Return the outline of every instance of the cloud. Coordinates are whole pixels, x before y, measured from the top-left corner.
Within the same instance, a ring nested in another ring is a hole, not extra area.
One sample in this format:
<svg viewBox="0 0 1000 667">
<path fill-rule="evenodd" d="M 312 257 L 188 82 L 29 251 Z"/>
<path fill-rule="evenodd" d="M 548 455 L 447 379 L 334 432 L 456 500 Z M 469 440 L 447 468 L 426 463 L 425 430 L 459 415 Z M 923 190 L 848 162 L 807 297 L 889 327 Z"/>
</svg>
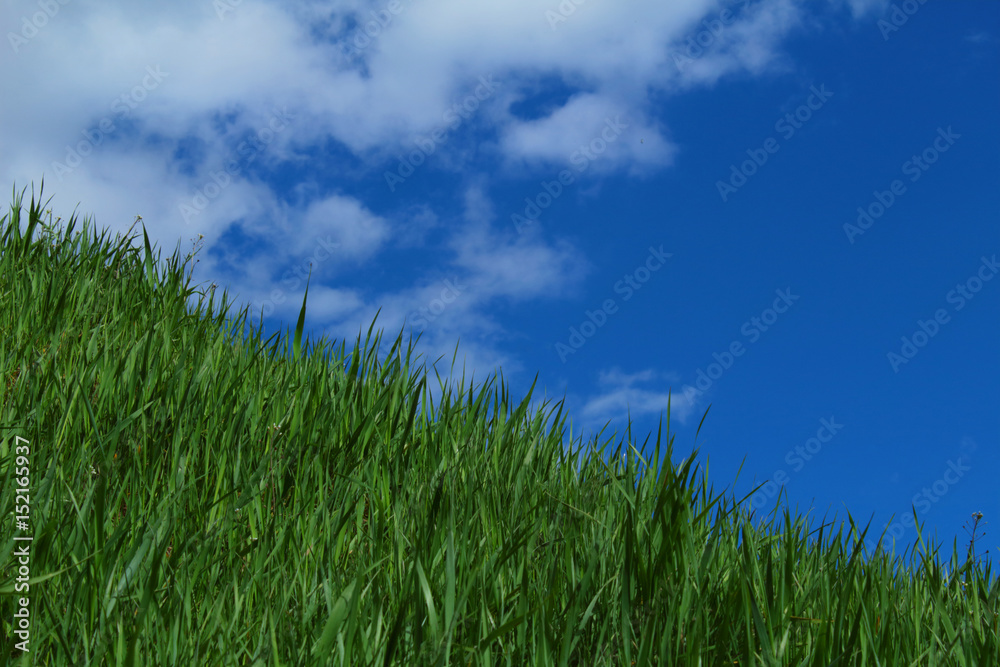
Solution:
<svg viewBox="0 0 1000 667">
<path fill-rule="evenodd" d="M 512 122 L 500 142 L 508 163 L 515 162 L 533 163 L 546 162 L 558 168 L 575 167 L 577 171 L 590 169 L 591 173 L 608 173 L 623 164 L 662 167 L 670 164 L 677 148 L 662 136 L 654 124 L 631 118 L 626 104 L 616 102 L 600 95 L 581 93 L 570 98 L 567 103 L 544 118 L 523 122 Z M 642 146 L 637 140 L 638 136 L 643 138 Z"/>
<path fill-rule="evenodd" d="M 367 259 L 377 252 L 389 236 L 389 222 L 369 212 L 357 199 L 339 195 L 333 195 L 310 203 L 302 216 L 297 230 L 299 242 L 295 249 L 301 251 L 306 249 L 303 241 L 311 237 L 322 238 L 324 242 L 335 246 L 343 258 L 354 263 Z"/>
<path fill-rule="evenodd" d="M 478 292 L 491 298 L 504 297 L 517 301 L 539 298 L 552 299 L 564 296 L 582 280 L 589 270 L 590 264 L 572 244 L 561 240 L 551 244 L 544 243 L 534 236 L 520 235 L 515 238 L 491 230 L 482 225 L 471 225 L 454 236 L 452 247 L 456 253 L 455 265 L 465 270 Z"/>
<path fill-rule="evenodd" d="M 680 384 L 678 377 L 648 369 L 631 374 L 624 373 L 616 366 L 599 374 L 599 383 L 603 388 L 602 392 L 588 400 L 582 408 L 581 415 L 591 422 L 605 422 L 609 420 L 624 419 L 630 414 L 634 417 L 666 413 L 669 399 L 671 418 L 676 418 L 684 425 L 696 406 L 696 392 L 677 393 L 669 387 L 660 391 L 642 388 L 634 385 L 663 381 L 672 382 L 675 386 Z"/>
</svg>

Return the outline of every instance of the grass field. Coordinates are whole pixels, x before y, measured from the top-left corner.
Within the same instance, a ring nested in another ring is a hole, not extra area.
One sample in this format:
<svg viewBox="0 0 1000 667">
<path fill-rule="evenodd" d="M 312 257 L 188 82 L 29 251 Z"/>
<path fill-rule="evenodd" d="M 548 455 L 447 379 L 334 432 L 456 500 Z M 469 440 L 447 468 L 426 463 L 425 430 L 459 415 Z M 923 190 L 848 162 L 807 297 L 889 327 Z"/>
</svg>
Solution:
<svg viewBox="0 0 1000 667">
<path fill-rule="evenodd" d="M 530 411 L 530 397 L 513 397 L 497 375 L 478 386 L 444 382 L 413 354 L 412 341 L 387 341 L 373 328 L 350 345 L 302 341 L 302 316 L 295 331 L 265 340 L 222 296 L 194 287 L 179 250 L 164 262 L 142 233 L 112 238 L 73 216 L 64 229 L 54 229 L 39 194 L 25 210 L 16 189 L 10 211 L 0 222 L 0 408 L 3 523 L 0 591 L 3 656 L 38 665 L 996 665 L 1000 654 L 1000 587 L 988 564 L 955 543 L 947 550 L 920 542 L 900 556 L 862 552 L 867 528 L 854 522 L 814 525 L 778 509 L 766 517 L 752 516 L 747 502 L 709 488 L 692 452 L 675 464 L 669 418 L 649 441 L 566 442 L 567 416 L 558 404 Z M 30 652 L 19 651 L 15 612 L 29 611 Z M 19 587 L 18 550 L 30 545 L 29 592 Z M 26 532 L 15 525 L 15 505 L 27 505 Z M 649 467 L 637 452 L 656 449 Z M 205 308 L 195 312 L 188 304 L 204 296 Z"/>
</svg>

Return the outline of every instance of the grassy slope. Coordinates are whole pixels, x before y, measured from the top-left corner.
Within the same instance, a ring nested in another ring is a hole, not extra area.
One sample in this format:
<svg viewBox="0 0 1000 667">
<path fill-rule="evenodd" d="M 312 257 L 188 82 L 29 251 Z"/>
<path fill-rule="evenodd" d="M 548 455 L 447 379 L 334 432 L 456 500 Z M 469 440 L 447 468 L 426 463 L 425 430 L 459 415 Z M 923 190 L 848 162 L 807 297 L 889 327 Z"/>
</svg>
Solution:
<svg viewBox="0 0 1000 667">
<path fill-rule="evenodd" d="M 578 474 L 563 446 L 565 415 L 553 407 L 533 414 L 494 377 L 479 387 L 444 387 L 436 405 L 427 394 L 428 377 L 399 337 L 387 352 L 377 332 L 349 349 L 321 341 L 295 361 L 284 357 L 285 341 L 244 334 L 247 311 L 234 316 L 224 300 L 199 313 L 186 306 L 196 291 L 177 252 L 165 265 L 132 246 L 133 238 L 98 236 L 88 225 L 40 238 L 44 206 L 33 198 L 26 219 L 17 192 L 10 214 L 0 222 L 0 401 L 2 505 L 14 507 L 15 435 L 30 440 L 32 664 L 323 664 L 586 665 L 677 664 L 992 664 L 998 653 L 998 585 L 988 569 L 952 555 L 943 565 L 935 547 L 919 547 L 904 568 L 884 554 L 851 557 L 863 530 L 851 525 L 811 527 L 786 513 L 765 524 L 734 499 L 711 491 L 691 460 L 640 476 L 639 443 L 620 441 L 610 466 L 591 444 Z M 9 639 L 15 602 L 13 519 L 4 519 L 0 619 Z M 669 421 L 666 434 L 656 433 L 656 460 L 671 460 Z M 2 655 L 17 655 L 8 638 Z"/>
</svg>

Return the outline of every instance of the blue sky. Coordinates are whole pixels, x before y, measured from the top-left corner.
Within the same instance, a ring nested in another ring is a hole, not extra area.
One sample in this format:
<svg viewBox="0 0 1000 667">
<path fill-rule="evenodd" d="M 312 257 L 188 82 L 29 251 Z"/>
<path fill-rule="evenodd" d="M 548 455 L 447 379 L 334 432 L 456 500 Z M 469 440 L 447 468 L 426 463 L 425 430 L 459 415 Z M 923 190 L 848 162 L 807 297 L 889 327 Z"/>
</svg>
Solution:
<svg viewBox="0 0 1000 667">
<path fill-rule="evenodd" d="M 701 416 L 712 406 L 697 442 L 711 482 L 741 494 L 771 479 L 749 502 L 766 513 L 780 487 L 798 510 L 868 522 L 908 545 L 915 541 L 911 505 L 931 534 L 964 547 L 970 513 L 983 511 L 987 534 L 979 548 L 1000 549 L 998 378 L 1000 150 L 1000 4 L 986 1 L 771 0 L 661 3 L 485 2 L 179 2 L 157 8 L 81 1 L 46 9 L 39 3 L 9 2 L 0 11 L 7 41 L 0 51 L 0 170 L 17 188 L 44 180 L 56 212 L 64 216 L 75 207 L 110 229 L 125 231 L 140 213 L 152 237 L 169 250 L 202 235 L 196 280 L 216 282 L 263 316 L 267 331 L 294 325 L 312 262 L 307 324 L 310 335 L 353 341 L 380 309 L 379 326 L 422 334 L 420 350 L 430 360 L 454 352 L 479 381 L 500 368 L 515 394 L 524 394 L 538 374 L 537 401 L 566 399 L 576 434 L 622 431 L 629 412 L 639 441 L 656 429 L 671 392 L 677 460 L 691 451 Z"/>
</svg>

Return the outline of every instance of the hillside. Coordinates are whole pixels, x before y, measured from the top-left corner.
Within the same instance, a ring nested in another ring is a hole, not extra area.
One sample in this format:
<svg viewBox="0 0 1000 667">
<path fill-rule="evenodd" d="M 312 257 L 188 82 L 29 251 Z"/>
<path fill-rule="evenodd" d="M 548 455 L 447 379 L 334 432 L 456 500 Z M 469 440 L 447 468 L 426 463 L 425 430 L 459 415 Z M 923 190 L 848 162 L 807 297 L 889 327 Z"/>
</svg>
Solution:
<svg viewBox="0 0 1000 667">
<path fill-rule="evenodd" d="M 351 344 L 302 340 L 303 317 L 295 331 L 265 339 L 223 295 L 191 285 L 189 256 L 176 252 L 165 261 L 142 232 L 113 238 L 74 216 L 59 230 L 34 194 L 26 211 L 16 190 L 11 210 L 0 222 L 0 402 L 2 499 L 5 509 L 0 614 L 6 640 L 2 653 L 26 664 L 357 665 L 907 664 L 989 665 L 1000 656 L 999 585 L 988 567 L 955 544 L 943 558 L 937 545 L 918 544 L 905 559 L 851 550 L 867 533 L 853 521 L 813 526 L 786 511 L 752 516 L 745 502 L 709 488 L 693 451 L 676 464 L 669 419 L 650 437 L 656 456 L 646 473 L 646 439 L 565 444 L 567 417 L 560 404 L 532 412 L 529 396 L 513 398 L 498 375 L 477 386 L 444 383 L 418 359 L 401 334 L 388 343 L 374 327 Z"/>
</svg>

